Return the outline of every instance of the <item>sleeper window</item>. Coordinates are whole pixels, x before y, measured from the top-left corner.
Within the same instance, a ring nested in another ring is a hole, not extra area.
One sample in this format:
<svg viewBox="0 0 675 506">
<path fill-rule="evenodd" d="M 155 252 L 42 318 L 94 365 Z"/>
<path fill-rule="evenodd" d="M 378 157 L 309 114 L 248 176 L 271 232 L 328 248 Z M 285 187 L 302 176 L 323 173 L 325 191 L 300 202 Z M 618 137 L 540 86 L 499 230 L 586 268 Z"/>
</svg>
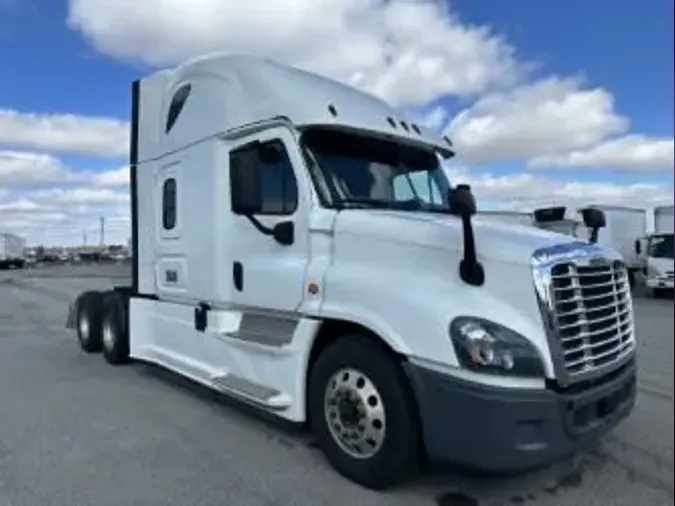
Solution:
<svg viewBox="0 0 675 506">
<path fill-rule="evenodd" d="M 176 181 L 173 177 L 164 181 L 162 192 L 162 225 L 165 230 L 172 230 L 176 225 L 176 208 L 177 204 L 176 193 Z"/>
<path fill-rule="evenodd" d="M 230 155 L 230 165 L 238 163 L 240 159 L 251 157 L 260 165 L 262 185 L 262 209 L 260 214 L 279 215 L 288 215 L 294 213 L 298 204 L 298 188 L 292 165 L 283 143 L 278 140 L 271 140 L 261 144 L 276 148 L 280 155 L 278 161 L 272 163 L 260 161 L 254 148 L 248 147 L 234 150 Z"/>
</svg>

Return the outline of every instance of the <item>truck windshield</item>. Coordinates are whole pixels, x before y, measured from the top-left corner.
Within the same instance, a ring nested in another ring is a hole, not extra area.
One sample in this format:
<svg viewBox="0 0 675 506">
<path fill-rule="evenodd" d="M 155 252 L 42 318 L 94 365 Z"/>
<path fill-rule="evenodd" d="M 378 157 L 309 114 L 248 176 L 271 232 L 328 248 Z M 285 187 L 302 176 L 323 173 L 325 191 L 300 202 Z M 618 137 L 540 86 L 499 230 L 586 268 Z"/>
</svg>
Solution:
<svg viewBox="0 0 675 506">
<path fill-rule="evenodd" d="M 403 145 L 390 141 L 367 136 L 324 128 L 313 128 L 305 131 L 302 136 L 303 151 L 324 203 L 331 207 L 372 207 L 402 210 L 447 212 L 448 206 L 447 199 L 449 183 L 435 152 Z"/>
<path fill-rule="evenodd" d="M 651 236 L 648 241 L 648 256 L 654 258 L 661 258 L 674 259 L 674 238 L 673 234 L 664 234 L 660 235 Z"/>
</svg>

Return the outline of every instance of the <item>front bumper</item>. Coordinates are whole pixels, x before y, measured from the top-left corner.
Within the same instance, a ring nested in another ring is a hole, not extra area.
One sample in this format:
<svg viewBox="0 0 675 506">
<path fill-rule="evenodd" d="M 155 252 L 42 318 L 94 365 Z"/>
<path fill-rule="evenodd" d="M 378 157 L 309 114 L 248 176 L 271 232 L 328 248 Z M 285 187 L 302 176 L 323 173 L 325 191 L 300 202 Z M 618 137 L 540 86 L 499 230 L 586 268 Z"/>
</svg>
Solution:
<svg viewBox="0 0 675 506">
<path fill-rule="evenodd" d="M 407 363 L 405 367 L 412 384 L 420 409 L 423 434 L 427 455 L 432 462 L 452 464 L 475 469 L 499 473 L 521 472 L 543 466 L 575 452 L 607 433 L 630 414 L 635 403 L 636 389 L 636 363 L 632 361 L 613 374 L 603 383 L 578 393 L 562 393 L 551 390 L 518 390 L 485 386 L 457 379 L 441 373 Z"/>
</svg>

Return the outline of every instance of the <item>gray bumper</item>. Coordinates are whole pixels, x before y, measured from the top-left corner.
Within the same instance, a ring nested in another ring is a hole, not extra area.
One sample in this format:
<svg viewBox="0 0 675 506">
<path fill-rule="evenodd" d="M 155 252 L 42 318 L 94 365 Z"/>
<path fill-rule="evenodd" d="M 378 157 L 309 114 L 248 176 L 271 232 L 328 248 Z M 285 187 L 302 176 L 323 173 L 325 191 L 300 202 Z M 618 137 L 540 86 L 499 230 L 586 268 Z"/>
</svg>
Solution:
<svg viewBox="0 0 675 506">
<path fill-rule="evenodd" d="M 512 473 L 534 469 L 574 453 L 611 430 L 633 410 L 636 393 L 636 374 L 634 360 L 617 371 L 602 384 L 590 387 L 579 393 L 560 393 L 549 390 L 518 390 L 489 387 L 464 381 L 406 363 L 406 371 L 410 379 L 420 408 L 424 442 L 428 456 L 431 461 L 498 473 Z"/>
</svg>

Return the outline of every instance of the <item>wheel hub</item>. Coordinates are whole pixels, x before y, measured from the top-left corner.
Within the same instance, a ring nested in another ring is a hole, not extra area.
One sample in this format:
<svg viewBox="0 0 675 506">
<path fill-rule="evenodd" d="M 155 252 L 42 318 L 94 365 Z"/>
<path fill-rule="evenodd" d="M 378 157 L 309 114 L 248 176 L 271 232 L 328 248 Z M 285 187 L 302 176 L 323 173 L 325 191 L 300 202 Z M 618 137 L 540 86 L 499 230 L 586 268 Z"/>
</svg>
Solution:
<svg viewBox="0 0 675 506">
<path fill-rule="evenodd" d="M 354 458 L 365 459 L 373 456 L 381 447 L 384 441 L 385 433 L 385 411 L 381 396 L 374 383 L 364 373 L 351 368 L 338 370 L 328 382 L 324 398 L 324 408 L 326 420 L 331 435 L 341 449 Z"/>
<path fill-rule="evenodd" d="M 343 389 L 337 393 L 337 408 L 339 419 L 344 426 L 351 427 L 355 427 L 365 416 L 365 411 L 361 400 L 349 390 Z"/>
</svg>

